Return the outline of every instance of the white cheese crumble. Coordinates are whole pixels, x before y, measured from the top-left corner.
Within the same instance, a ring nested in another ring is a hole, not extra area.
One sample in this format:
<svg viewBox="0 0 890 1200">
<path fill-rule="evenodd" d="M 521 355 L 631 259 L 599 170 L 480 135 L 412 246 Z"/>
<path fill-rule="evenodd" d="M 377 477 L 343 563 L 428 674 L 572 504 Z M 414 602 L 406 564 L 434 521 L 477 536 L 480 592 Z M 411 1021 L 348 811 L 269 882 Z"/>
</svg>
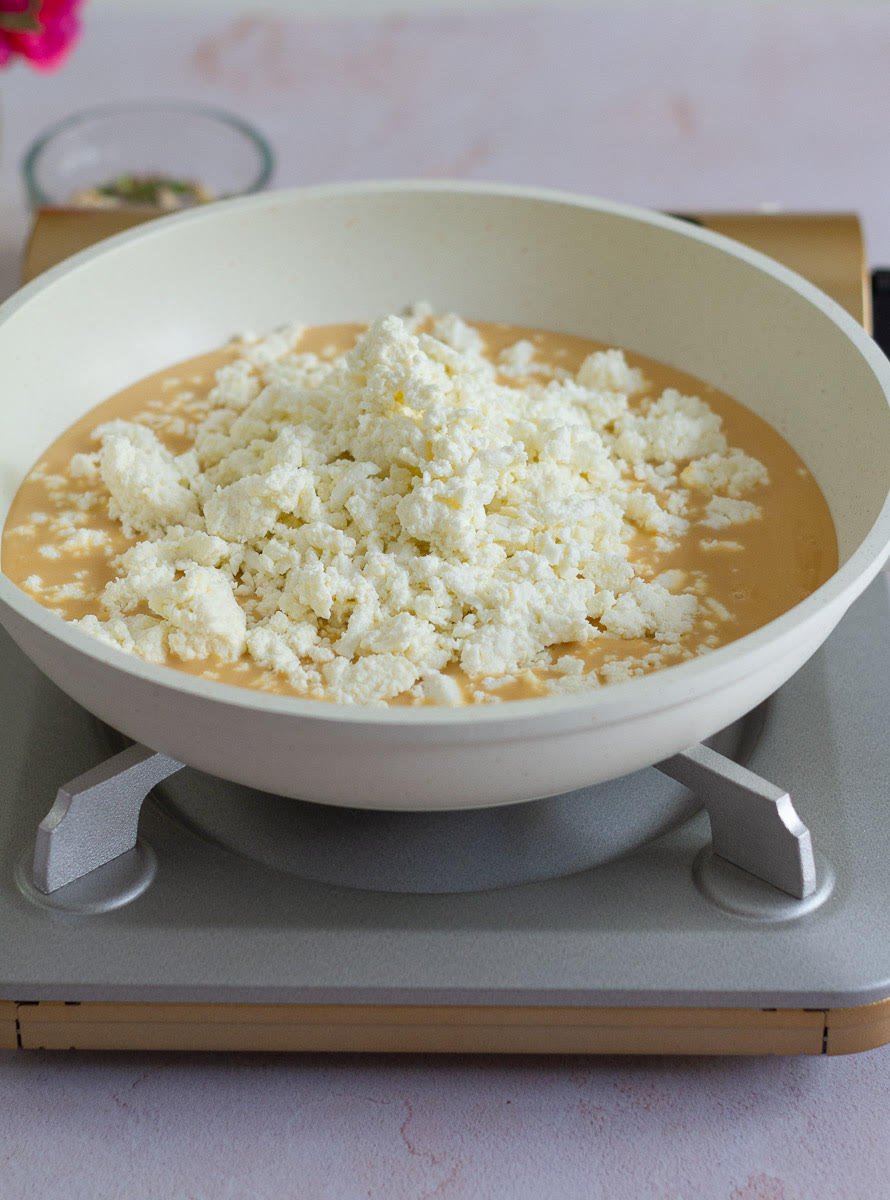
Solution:
<svg viewBox="0 0 890 1200">
<path fill-rule="evenodd" d="M 86 552 L 107 546 L 111 542 L 107 531 L 87 528 L 79 528 L 65 538 L 61 545 L 62 552 L 77 553 Z"/>
<path fill-rule="evenodd" d="M 670 549 L 687 530 L 690 489 L 710 494 L 704 524 L 717 528 L 754 519 L 760 509 L 738 495 L 768 480 L 761 464 L 727 445 L 720 418 L 702 400 L 670 389 L 647 399 L 645 378 L 617 349 L 591 353 L 575 375 L 538 369 L 533 343 L 520 341 L 490 362 L 481 334 L 453 313 L 432 318 L 431 333 L 420 332 L 429 308 L 418 306 L 409 319 L 389 315 L 373 323 L 350 352 L 326 358 L 299 351 L 302 326 L 243 342 L 235 360 L 220 370 L 189 452 L 172 455 L 146 425 L 115 420 L 95 430 L 98 452 L 72 459 L 74 477 L 107 488 L 110 514 L 137 543 L 118 558 L 101 602 L 106 619 L 88 616 L 77 623 L 94 636 L 152 661 L 244 658 L 308 695 L 345 703 L 380 704 L 403 694 L 445 706 L 500 698 L 482 689 L 541 668 L 540 691 L 573 692 L 690 655 L 683 642 L 702 612 L 695 585 L 675 570 L 650 581 L 632 559 L 631 543 L 643 536 L 657 549 Z M 602 636 L 652 640 L 651 653 L 633 663 L 610 662 L 601 677 L 587 671 L 580 652 Z M 68 538 L 71 549 L 100 545 L 97 532 L 82 528 Z"/>
<path fill-rule="evenodd" d="M 706 539 L 699 540 L 699 548 L 705 552 L 740 552 L 744 550 L 744 545 L 734 540 L 718 539 Z"/>
<path fill-rule="evenodd" d="M 718 530 L 726 528 L 732 525 L 740 525 L 762 518 L 762 509 L 756 504 L 750 501 L 720 496 L 714 496 L 708 503 L 705 510 L 706 516 L 700 521 L 701 525 Z"/>
<path fill-rule="evenodd" d="M 732 450 L 726 455 L 712 454 L 692 462 L 680 473 L 680 482 L 689 487 L 697 488 L 712 494 L 721 493 L 736 500 L 754 487 L 769 483 L 768 472 L 762 463 L 739 450 Z"/>
</svg>

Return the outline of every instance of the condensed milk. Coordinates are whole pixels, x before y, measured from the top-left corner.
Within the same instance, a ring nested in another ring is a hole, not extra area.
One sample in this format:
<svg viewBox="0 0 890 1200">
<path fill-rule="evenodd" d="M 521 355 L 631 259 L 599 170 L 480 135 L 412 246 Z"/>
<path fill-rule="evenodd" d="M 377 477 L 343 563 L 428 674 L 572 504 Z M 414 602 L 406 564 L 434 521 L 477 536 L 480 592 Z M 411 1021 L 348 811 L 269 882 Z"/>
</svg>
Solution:
<svg viewBox="0 0 890 1200">
<path fill-rule="evenodd" d="M 718 529 L 707 523 L 710 494 L 690 489 L 685 515 L 690 527 L 667 551 L 653 535 L 636 530 L 629 540 L 629 557 L 642 578 L 672 578 L 696 590 L 702 602 L 696 626 L 658 666 L 670 665 L 744 636 L 790 609 L 823 583 L 837 568 L 837 544 L 830 512 L 818 485 L 797 454 L 768 423 L 734 399 L 681 371 L 627 351 L 627 364 L 642 371 L 648 385 L 634 405 L 670 389 L 699 397 L 721 418 L 727 441 L 765 465 L 770 481 L 757 489 L 758 519 Z M 235 357 L 238 347 L 230 346 L 172 366 L 132 385 L 90 411 L 51 445 L 14 497 L 3 534 L 2 570 L 11 580 L 68 621 L 102 613 L 102 590 L 115 576 L 114 559 L 140 539 L 127 536 L 110 516 L 100 482 L 72 478 L 67 469 L 73 455 L 95 451 L 94 429 L 115 418 L 149 424 L 165 447 L 176 455 L 191 448 L 195 423 L 205 417 L 216 371 Z M 522 338 L 534 343 L 537 362 L 575 372 L 590 353 L 606 347 L 581 337 L 492 323 L 470 322 L 484 337 L 487 355 L 493 358 Z M 590 643 L 555 646 L 552 651 L 582 659 L 585 673 L 598 673 L 604 683 L 615 676 L 614 664 L 636 663 L 639 673 L 646 671 L 655 646 L 651 638 L 621 638 L 605 632 Z M 170 667 L 233 684 L 298 695 L 304 694 L 244 654 L 238 661 L 166 659 Z M 545 695 L 556 671 L 539 668 L 522 672 L 505 684 L 468 678 L 453 663 L 445 669 L 470 694 L 482 690 L 503 701 Z M 336 325 L 310 329 L 303 334 L 298 350 L 329 358 L 351 347 L 364 326 Z M 105 537 L 102 545 L 64 548 L 78 529 L 98 530 Z M 392 698 L 391 703 L 424 703 L 407 693 Z"/>
</svg>

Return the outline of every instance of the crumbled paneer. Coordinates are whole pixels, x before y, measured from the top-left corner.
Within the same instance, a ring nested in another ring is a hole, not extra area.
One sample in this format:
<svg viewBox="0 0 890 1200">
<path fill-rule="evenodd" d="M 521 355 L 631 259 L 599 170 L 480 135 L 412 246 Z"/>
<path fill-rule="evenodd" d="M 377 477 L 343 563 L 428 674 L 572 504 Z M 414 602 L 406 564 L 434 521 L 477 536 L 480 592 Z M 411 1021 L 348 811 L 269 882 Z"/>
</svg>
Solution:
<svg viewBox="0 0 890 1200">
<path fill-rule="evenodd" d="M 699 580 L 636 565 L 631 547 L 643 537 L 659 552 L 673 548 L 690 527 L 689 496 L 702 491 L 710 496 L 703 524 L 716 528 L 752 520 L 760 510 L 740 494 L 768 481 L 763 465 L 727 445 L 720 418 L 701 399 L 671 390 L 648 397 L 645 377 L 617 349 L 591 353 L 576 372 L 537 369 L 534 344 L 521 340 L 490 361 L 481 334 L 454 314 L 435 317 L 419 305 L 407 319 L 389 315 L 373 323 L 348 353 L 318 355 L 300 352 L 301 326 L 243 340 L 236 358 L 219 371 L 208 403 L 197 413 L 193 447 L 174 456 L 146 424 L 115 420 L 95 430 L 96 453 L 75 455 L 70 473 L 107 491 L 108 510 L 135 544 L 114 562 L 115 576 L 102 595 L 103 619 L 84 617 L 81 629 L 146 659 L 248 661 L 306 695 L 346 703 L 381 704 L 400 696 L 441 705 L 497 701 L 496 687 L 527 676 L 546 694 L 591 688 L 694 653 L 683 642 L 703 613 Z M 599 676 L 584 669 L 583 649 L 604 636 L 650 640 L 651 651 L 631 664 L 612 660 Z M 104 535 L 82 527 L 81 512 L 69 529 L 69 548 L 100 546 Z"/>
<path fill-rule="evenodd" d="M 740 552 L 744 550 L 743 544 L 737 541 L 731 540 L 706 538 L 699 541 L 699 547 L 702 551 L 709 552 Z"/>
<path fill-rule="evenodd" d="M 706 507 L 706 516 L 700 523 L 704 526 L 715 529 L 723 529 L 732 525 L 740 525 L 762 518 L 762 510 L 758 505 L 750 501 L 719 496 L 715 496 L 708 503 Z"/>
<path fill-rule="evenodd" d="M 736 499 L 757 486 L 768 484 L 769 480 L 768 472 L 762 463 L 739 450 L 732 450 L 727 455 L 712 454 L 692 462 L 681 473 L 679 482 L 688 487 L 697 488 L 712 494 L 717 493 Z"/>
<path fill-rule="evenodd" d="M 535 364 L 536 349 L 533 343 L 526 339 L 521 339 L 503 350 L 498 357 L 498 370 L 501 375 L 511 378 L 523 378 L 531 374 L 537 364 Z"/>
<path fill-rule="evenodd" d="M 109 535 L 103 530 L 84 528 L 78 528 L 67 537 L 62 544 L 62 550 L 68 552 L 83 552 L 102 547 L 108 544 L 110 540 Z"/>
<path fill-rule="evenodd" d="M 200 520 L 198 498 L 190 488 L 186 473 L 172 454 L 164 448 L 151 430 L 132 422 L 114 421 L 96 431 L 102 446 L 99 462 L 100 474 L 111 496 L 109 515 L 119 520 L 126 534 L 141 533 L 160 535 L 171 525 Z"/>
<path fill-rule="evenodd" d="M 567 676 L 575 676 L 583 674 L 584 668 L 584 661 L 576 656 L 568 655 L 561 655 L 556 661 L 554 665 L 555 669 L 560 675 Z"/>
</svg>

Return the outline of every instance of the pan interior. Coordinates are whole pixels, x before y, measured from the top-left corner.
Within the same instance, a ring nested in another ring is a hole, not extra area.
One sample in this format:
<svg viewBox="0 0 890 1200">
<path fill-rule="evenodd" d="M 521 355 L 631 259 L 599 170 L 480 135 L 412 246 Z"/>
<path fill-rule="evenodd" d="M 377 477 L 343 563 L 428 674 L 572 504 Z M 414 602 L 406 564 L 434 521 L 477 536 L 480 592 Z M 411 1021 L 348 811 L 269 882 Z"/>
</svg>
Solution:
<svg viewBox="0 0 890 1200">
<path fill-rule="evenodd" d="M 880 384 L 861 352 L 829 316 L 784 282 L 682 227 L 533 194 L 411 186 L 400 188 L 336 189 L 265 195 L 164 221 L 97 253 L 12 308 L 0 323 L 6 417 L 0 449 L 0 523 L 24 475 L 46 446 L 85 410 L 127 384 L 171 362 L 214 348 L 238 331 L 269 329 L 294 318 L 313 324 L 374 317 L 420 298 L 463 315 L 576 333 L 624 346 L 699 376 L 747 404 L 787 438 L 809 466 L 828 501 L 837 528 L 841 563 L 851 555 L 876 520 L 887 495 L 886 465 L 890 458 L 890 413 Z"/>
</svg>

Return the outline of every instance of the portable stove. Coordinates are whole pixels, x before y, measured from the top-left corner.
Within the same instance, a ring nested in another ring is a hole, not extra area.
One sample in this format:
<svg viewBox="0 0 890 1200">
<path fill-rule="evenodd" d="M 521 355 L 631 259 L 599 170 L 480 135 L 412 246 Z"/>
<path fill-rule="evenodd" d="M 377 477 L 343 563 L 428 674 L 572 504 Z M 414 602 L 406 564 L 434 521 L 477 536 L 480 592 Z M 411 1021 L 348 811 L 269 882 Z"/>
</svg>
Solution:
<svg viewBox="0 0 890 1200">
<path fill-rule="evenodd" d="M 886 935 L 890 754 L 885 725 L 890 705 L 890 590 L 883 576 L 864 594 L 819 653 L 766 704 L 703 746 L 625 778 L 565 796 L 494 809 L 424 814 L 327 808 L 249 791 L 124 742 L 50 684 L 7 638 L 0 634 L 0 753 L 7 798 L 0 812 L 0 1046 L 30 1048 L 256 1049 L 601 1053 L 846 1053 L 890 1042 L 890 940 Z M 791 263 L 869 323 L 872 309 L 855 217 L 694 217 Z M 886 272 L 874 273 L 875 334 L 886 336 L 889 287 Z M 90 239 L 80 216 L 71 216 L 74 242 Z M 667 817 L 674 828 L 648 841 L 644 820 L 661 829 Z M 37 224 L 30 259 L 45 257 Z"/>
</svg>

